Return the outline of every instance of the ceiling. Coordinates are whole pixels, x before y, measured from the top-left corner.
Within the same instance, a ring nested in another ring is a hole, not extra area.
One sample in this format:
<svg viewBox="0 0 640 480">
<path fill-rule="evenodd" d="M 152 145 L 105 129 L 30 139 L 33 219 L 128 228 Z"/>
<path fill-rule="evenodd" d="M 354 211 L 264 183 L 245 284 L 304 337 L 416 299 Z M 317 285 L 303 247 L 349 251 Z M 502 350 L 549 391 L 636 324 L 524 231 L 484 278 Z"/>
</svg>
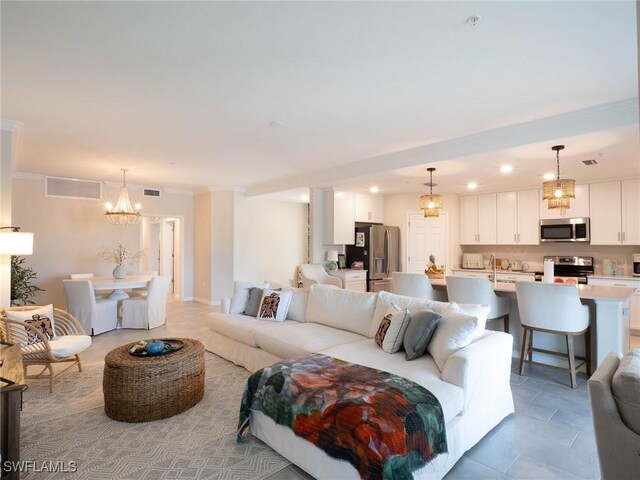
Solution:
<svg viewBox="0 0 640 480">
<path fill-rule="evenodd" d="M 437 167 L 434 180 L 442 193 L 464 192 L 468 180 L 492 191 L 539 185 L 541 175 L 554 169 L 553 143 L 567 144 L 561 155 L 561 172 L 581 182 L 640 174 L 638 116 L 638 59 L 635 2 L 1 2 L 2 117 L 23 123 L 17 171 L 118 182 L 121 168 L 128 168 L 129 182 L 195 190 L 205 187 L 244 187 L 253 195 L 309 186 L 335 186 L 365 191 L 375 183 L 383 194 L 423 190 L 427 165 Z M 515 166 L 511 175 L 499 175 L 496 168 L 505 163 Z M 598 158 L 598 167 L 585 167 L 580 160 Z M 465 21 L 471 14 L 482 17 L 475 27 Z"/>
</svg>

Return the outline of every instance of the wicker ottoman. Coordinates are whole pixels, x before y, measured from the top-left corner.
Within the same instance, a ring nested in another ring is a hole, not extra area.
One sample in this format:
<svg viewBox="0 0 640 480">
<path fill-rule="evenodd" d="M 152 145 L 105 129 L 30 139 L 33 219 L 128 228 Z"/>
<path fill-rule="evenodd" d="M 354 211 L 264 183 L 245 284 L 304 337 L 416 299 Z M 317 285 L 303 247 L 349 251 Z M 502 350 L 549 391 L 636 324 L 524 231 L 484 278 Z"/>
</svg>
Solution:
<svg viewBox="0 0 640 480">
<path fill-rule="evenodd" d="M 135 343 L 124 345 L 109 352 L 105 358 L 103 389 L 106 415 L 115 420 L 129 422 L 147 422 L 173 416 L 194 406 L 203 398 L 205 370 L 203 344 L 195 339 L 180 338 L 185 344 L 182 349 L 169 354 L 153 357 L 137 357 L 129 354 L 129 350 Z"/>
</svg>

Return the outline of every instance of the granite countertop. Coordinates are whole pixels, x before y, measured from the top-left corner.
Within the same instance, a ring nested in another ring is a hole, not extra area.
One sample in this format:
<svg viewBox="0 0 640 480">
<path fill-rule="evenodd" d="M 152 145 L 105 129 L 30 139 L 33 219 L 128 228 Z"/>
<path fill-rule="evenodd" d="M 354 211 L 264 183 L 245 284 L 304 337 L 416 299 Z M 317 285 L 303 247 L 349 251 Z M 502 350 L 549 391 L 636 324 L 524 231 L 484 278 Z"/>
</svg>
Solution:
<svg viewBox="0 0 640 480">
<path fill-rule="evenodd" d="M 624 301 L 632 295 L 636 289 L 631 287 L 611 286 L 585 285 L 581 284 L 576 286 L 580 298 L 594 300 L 603 300 Z M 493 289 L 497 292 L 510 293 L 516 293 L 516 283 L 497 282 Z M 446 279 L 430 279 L 431 286 L 446 287 Z"/>
</svg>

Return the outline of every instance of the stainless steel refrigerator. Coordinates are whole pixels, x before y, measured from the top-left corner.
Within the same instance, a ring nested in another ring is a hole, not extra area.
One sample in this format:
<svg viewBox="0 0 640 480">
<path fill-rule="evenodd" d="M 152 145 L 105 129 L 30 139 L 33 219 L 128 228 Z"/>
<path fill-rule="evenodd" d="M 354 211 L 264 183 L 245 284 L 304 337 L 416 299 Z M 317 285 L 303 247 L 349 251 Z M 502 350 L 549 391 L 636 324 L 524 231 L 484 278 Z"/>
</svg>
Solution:
<svg viewBox="0 0 640 480">
<path fill-rule="evenodd" d="M 400 231 L 399 227 L 383 225 L 368 225 L 356 225 L 355 231 L 356 235 L 356 244 L 347 246 L 346 253 L 348 266 L 352 265 L 354 261 L 361 261 L 367 271 L 368 291 L 373 292 L 383 290 L 390 291 L 391 272 L 399 271 L 400 259 L 399 249 L 400 239 Z"/>
</svg>

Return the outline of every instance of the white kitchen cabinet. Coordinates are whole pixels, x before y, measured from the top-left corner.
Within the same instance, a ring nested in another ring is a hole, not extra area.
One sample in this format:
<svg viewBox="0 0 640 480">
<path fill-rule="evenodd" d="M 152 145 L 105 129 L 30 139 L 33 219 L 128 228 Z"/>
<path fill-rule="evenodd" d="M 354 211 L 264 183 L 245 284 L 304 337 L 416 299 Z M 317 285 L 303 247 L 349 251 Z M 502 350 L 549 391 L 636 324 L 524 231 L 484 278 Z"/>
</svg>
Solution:
<svg viewBox="0 0 640 480">
<path fill-rule="evenodd" d="M 623 180 L 621 183 L 621 193 L 622 245 L 640 245 L 640 179 L 634 179 L 632 180 Z"/>
<path fill-rule="evenodd" d="M 618 278 L 613 277 L 603 278 L 590 278 L 588 280 L 588 285 L 614 286 L 627 287 L 636 289 L 634 293 L 629 300 L 629 308 L 630 326 L 632 329 L 640 331 L 640 279 Z"/>
<path fill-rule="evenodd" d="M 621 210 L 621 185 L 619 181 L 590 184 L 590 191 L 591 245 L 613 245 L 621 243 L 621 232 L 622 226 L 621 219 L 622 215 Z"/>
<path fill-rule="evenodd" d="M 355 196 L 355 221 L 358 222 L 384 223 L 384 198 L 378 195 L 371 195 L 356 193 Z"/>
<path fill-rule="evenodd" d="M 327 271 L 329 275 L 342 279 L 343 290 L 344 289 L 362 292 L 367 292 L 367 285 L 366 281 L 367 275 L 367 270 L 340 269 L 340 270 Z"/>
<path fill-rule="evenodd" d="M 521 191 L 501 193 L 497 194 L 497 203 L 496 207 L 497 215 L 496 223 L 497 229 L 497 244 L 508 245 L 535 245 L 539 244 L 539 236 L 538 232 L 539 218 L 539 191 L 537 189 Z"/>
<path fill-rule="evenodd" d="M 568 208 L 563 216 L 559 209 L 548 210 L 547 201 L 542 200 L 542 193 L 539 194 L 539 219 L 554 219 L 565 218 L 586 217 L 590 217 L 590 190 L 589 185 L 575 185 L 575 199 L 571 199 L 570 204 L 570 208 Z"/>
<path fill-rule="evenodd" d="M 523 282 L 521 281 L 530 282 L 535 282 L 535 273 L 511 272 L 504 272 L 498 271 L 496 276 L 498 282 Z"/>
<path fill-rule="evenodd" d="M 354 194 L 349 192 L 330 190 L 325 190 L 323 203 L 324 211 L 324 243 L 328 245 L 353 245 L 355 242 L 355 224 L 354 201 Z"/>
<path fill-rule="evenodd" d="M 493 245 L 497 242 L 496 231 L 496 218 L 497 213 L 496 208 L 497 194 L 484 194 L 482 195 L 473 195 L 461 197 L 460 202 L 461 221 L 460 226 L 460 244 L 470 244 Z"/>
<path fill-rule="evenodd" d="M 455 276 L 470 278 L 482 278 L 489 279 L 491 272 L 484 270 L 477 270 L 453 269 L 451 273 Z"/>
<path fill-rule="evenodd" d="M 640 245 L 640 179 L 629 180 L 590 184 L 591 200 L 591 245 Z"/>
</svg>

